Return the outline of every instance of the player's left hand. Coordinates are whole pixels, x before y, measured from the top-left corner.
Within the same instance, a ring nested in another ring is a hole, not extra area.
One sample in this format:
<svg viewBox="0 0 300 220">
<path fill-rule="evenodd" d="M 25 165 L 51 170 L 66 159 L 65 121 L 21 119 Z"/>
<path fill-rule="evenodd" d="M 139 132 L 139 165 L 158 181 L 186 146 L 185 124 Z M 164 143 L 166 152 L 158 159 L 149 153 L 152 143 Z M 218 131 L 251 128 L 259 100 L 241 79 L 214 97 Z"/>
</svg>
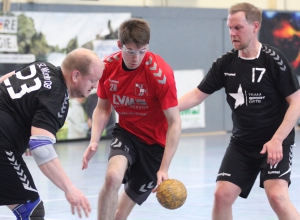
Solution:
<svg viewBox="0 0 300 220">
<path fill-rule="evenodd" d="M 264 144 L 262 151 L 259 153 L 263 154 L 267 153 L 267 163 L 270 164 L 271 168 L 273 166 L 275 166 L 281 161 L 283 157 L 282 148 L 282 143 L 279 141 L 272 139 L 271 140 Z"/>
<path fill-rule="evenodd" d="M 157 187 L 164 181 L 168 179 L 169 179 L 168 174 L 168 172 L 166 171 L 159 170 L 157 173 L 157 183 L 156 187 L 152 190 L 152 193 L 155 193 L 157 191 Z"/>
<path fill-rule="evenodd" d="M 86 150 L 85 150 L 82 161 L 82 170 L 87 169 L 88 167 L 88 163 L 92 157 L 93 157 L 96 152 L 98 148 L 99 143 L 95 142 L 91 142 Z"/>
<path fill-rule="evenodd" d="M 91 211 L 90 203 L 83 193 L 74 186 L 72 184 L 71 187 L 70 185 L 65 193 L 65 195 L 68 201 L 71 205 L 71 210 L 73 215 L 77 212 L 77 213 L 80 219 L 82 216 L 82 211 L 84 212 L 86 217 L 88 218 Z"/>
</svg>

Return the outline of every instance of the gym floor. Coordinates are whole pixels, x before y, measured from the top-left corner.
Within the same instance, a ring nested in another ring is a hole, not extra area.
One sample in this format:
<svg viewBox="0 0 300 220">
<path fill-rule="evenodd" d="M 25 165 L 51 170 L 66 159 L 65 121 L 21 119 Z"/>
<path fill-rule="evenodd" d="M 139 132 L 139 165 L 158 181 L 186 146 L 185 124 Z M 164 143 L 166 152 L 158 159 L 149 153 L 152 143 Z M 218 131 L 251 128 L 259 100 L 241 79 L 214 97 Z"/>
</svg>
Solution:
<svg viewBox="0 0 300 220">
<path fill-rule="evenodd" d="M 215 187 L 215 179 L 218 172 L 218 169 L 230 138 L 230 133 L 221 133 L 203 134 L 182 134 L 177 152 L 173 159 L 169 173 L 170 178 L 178 179 L 184 183 L 188 192 L 187 200 L 183 206 L 175 210 L 169 210 L 162 207 L 157 201 L 155 194 L 151 194 L 147 201 L 141 206 L 136 206 L 127 220 L 178 220 L 211 219 L 211 211 L 213 203 L 213 195 Z M 89 169 L 81 171 L 81 162 L 83 153 L 88 144 L 88 141 L 66 142 L 56 144 L 56 149 L 63 167 L 75 185 L 84 192 L 90 202 L 92 209 L 89 219 L 93 220 L 97 220 L 97 203 L 98 193 L 103 183 L 107 162 L 107 156 L 109 148 L 110 140 L 106 139 L 101 141 L 98 151 L 89 163 Z M 46 214 L 46 220 L 76 220 L 80 217 L 71 214 L 69 203 L 65 199 L 64 193 L 55 186 L 45 177 L 37 167 L 32 157 L 24 157 L 34 178 L 35 182 L 45 206 Z M 233 207 L 234 219 L 245 220 L 273 220 L 277 219 L 269 205 L 263 189 L 259 188 L 259 184 L 257 180 L 248 199 L 238 198 Z M 300 159 L 300 148 L 296 146 L 293 152 L 293 160 L 292 183 L 289 190 L 291 199 L 296 208 L 300 211 Z M 1 206 L 0 209 L 0 220 L 14 220 L 15 218 L 11 211 L 6 207 Z M 296 144 L 300 144 L 300 132 L 297 128 L 296 135 Z"/>
</svg>

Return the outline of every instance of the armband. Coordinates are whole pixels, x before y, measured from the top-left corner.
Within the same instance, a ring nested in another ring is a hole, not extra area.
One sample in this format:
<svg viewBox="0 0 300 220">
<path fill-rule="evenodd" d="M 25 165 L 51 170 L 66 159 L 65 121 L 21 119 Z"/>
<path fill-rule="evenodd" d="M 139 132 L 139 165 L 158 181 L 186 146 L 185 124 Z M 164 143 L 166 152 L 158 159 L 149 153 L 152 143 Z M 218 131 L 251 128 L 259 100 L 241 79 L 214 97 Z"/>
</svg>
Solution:
<svg viewBox="0 0 300 220">
<path fill-rule="evenodd" d="M 58 157 L 54 148 L 53 145 L 56 141 L 56 140 L 47 136 L 36 135 L 30 137 L 29 145 L 29 149 L 31 150 L 32 155 L 34 158 L 37 164 L 37 165 L 41 165 L 50 161 Z"/>
</svg>

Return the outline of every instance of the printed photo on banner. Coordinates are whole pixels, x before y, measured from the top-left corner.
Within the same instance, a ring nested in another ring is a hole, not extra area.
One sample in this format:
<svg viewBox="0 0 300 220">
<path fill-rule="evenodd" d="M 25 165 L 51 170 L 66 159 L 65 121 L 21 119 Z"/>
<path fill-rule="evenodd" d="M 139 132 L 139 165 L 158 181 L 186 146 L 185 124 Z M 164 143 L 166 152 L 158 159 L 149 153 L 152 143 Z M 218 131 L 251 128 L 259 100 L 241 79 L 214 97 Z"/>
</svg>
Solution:
<svg viewBox="0 0 300 220">
<path fill-rule="evenodd" d="M 268 44 L 275 47 L 279 49 L 284 53 L 298 77 L 300 77 L 300 12 L 291 12 L 269 11 L 263 11 L 263 19 L 262 23 L 264 27 L 260 31 L 260 38 L 261 42 Z"/>
</svg>

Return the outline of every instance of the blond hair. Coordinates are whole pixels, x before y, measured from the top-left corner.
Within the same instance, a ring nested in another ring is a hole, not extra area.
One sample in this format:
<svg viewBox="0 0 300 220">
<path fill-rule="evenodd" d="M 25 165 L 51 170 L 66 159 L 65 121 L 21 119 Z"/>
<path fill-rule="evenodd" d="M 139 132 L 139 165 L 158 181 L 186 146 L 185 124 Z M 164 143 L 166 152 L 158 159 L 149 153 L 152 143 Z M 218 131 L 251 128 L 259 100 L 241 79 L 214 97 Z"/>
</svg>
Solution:
<svg viewBox="0 0 300 220">
<path fill-rule="evenodd" d="M 245 16 L 248 23 L 257 22 L 260 24 L 261 24 L 262 20 L 262 10 L 261 10 L 255 6 L 249 3 L 245 2 L 241 3 L 238 3 L 230 7 L 228 11 L 229 14 L 234 14 L 240 11 L 241 11 L 245 12 Z"/>
</svg>

